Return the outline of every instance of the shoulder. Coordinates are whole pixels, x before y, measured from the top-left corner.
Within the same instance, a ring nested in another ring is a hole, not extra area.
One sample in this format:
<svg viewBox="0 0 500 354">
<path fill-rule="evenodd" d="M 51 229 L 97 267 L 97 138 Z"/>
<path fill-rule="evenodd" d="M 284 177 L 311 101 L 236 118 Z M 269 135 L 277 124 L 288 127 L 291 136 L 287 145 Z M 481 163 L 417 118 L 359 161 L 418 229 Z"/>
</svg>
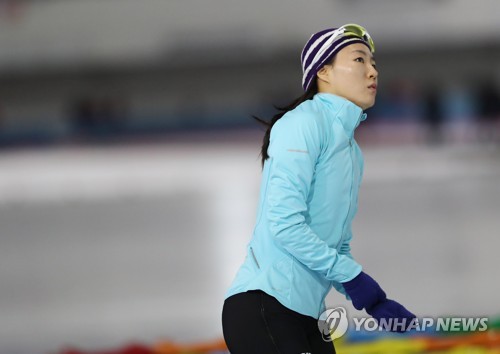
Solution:
<svg viewBox="0 0 500 354">
<path fill-rule="evenodd" d="M 292 110 L 288 112 L 280 119 L 274 125 L 271 133 L 283 132 L 290 133 L 307 133 L 305 132 L 313 133 L 319 137 L 324 129 L 324 117 L 322 113 L 318 108 L 316 104 L 313 100 L 307 100 Z"/>
<path fill-rule="evenodd" d="M 311 155 L 319 155 L 325 145 L 326 137 L 326 130 L 324 126 L 320 112 L 307 106 L 311 104 L 307 101 L 293 110 L 288 112 L 280 119 L 275 123 L 271 130 L 269 150 L 269 155 L 277 156 L 280 151 L 286 151 L 297 150 L 309 151 Z"/>
</svg>

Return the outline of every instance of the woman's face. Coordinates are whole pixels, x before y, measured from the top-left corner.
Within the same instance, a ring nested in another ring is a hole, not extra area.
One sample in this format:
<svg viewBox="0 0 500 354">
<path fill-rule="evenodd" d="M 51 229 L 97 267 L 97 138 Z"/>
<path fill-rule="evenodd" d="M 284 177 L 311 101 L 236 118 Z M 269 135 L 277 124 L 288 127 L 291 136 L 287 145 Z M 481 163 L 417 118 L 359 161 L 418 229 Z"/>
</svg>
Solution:
<svg viewBox="0 0 500 354">
<path fill-rule="evenodd" d="M 338 52 L 332 64 L 324 65 L 318 72 L 318 86 L 319 92 L 328 92 L 346 98 L 364 110 L 373 106 L 375 102 L 375 98 L 377 90 L 377 84 L 378 74 L 373 56 L 367 46 L 361 43 L 356 43 L 347 46 Z"/>
</svg>

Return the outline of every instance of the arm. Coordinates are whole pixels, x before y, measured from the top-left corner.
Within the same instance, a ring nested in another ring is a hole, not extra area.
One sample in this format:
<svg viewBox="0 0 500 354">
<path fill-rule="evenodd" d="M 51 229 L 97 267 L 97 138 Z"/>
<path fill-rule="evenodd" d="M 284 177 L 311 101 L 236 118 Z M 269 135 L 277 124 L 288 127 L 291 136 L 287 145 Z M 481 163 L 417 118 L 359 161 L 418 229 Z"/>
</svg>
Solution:
<svg viewBox="0 0 500 354">
<path fill-rule="evenodd" d="M 350 244 L 352 237 L 352 232 L 350 228 L 349 229 L 347 237 L 343 240 L 339 250 L 339 254 L 341 254 L 353 259 L 351 252 L 351 248 Z M 333 281 L 332 280 L 332 285 L 337 291 L 345 296 L 347 300 L 351 300 L 350 296 L 347 294 L 344 288 L 341 283 Z"/>
<path fill-rule="evenodd" d="M 316 163 L 321 153 L 322 143 L 322 134 L 320 129 L 316 124 L 314 117 L 292 114 L 281 119 L 273 126 L 269 149 L 270 167 L 267 196 L 268 211 L 267 215 L 270 225 L 271 232 L 277 242 L 298 260 L 310 269 L 320 274 L 328 280 L 339 282 L 346 282 L 357 276 L 361 271 L 361 266 L 350 257 L 329 246 L 313 232 L 306 222 L 307 208 L 307 203 Z"/>
</svg>

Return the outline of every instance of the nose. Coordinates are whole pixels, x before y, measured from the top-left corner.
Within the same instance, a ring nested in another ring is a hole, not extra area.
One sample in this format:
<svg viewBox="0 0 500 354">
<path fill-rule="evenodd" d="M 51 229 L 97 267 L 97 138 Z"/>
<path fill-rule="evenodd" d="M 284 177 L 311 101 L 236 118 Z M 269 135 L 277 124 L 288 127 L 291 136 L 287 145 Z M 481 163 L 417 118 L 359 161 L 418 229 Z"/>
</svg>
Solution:
<svg viewBox="0 0 500 354">
<path fill-rule="evenodd" d="M 378 77 L 378 72 L 374 65 L 370 64 L 369 65 L 369 69 L 368 74 L 370 79 L 377 79 Z"/>
</svg>

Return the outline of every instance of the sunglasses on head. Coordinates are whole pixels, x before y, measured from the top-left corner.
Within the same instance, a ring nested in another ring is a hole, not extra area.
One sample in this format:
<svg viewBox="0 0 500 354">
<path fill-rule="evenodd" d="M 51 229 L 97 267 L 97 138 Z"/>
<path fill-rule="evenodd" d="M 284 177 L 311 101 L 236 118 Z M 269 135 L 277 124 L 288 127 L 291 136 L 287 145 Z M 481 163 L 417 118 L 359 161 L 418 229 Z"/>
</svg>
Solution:
<svg viewBox="0 0 500 354">
<path fill-rule="evenodd" d="M 371 37 L 365 28 L 359 25 L 355 24 L 347 24 L 345 25 L 340 27 L 339 30 L 343 30 L 343 35 L 346 36 L 353 36 L 357 37 L 361 39 L 368 44 L 372 53 L 376 52 L 375 51 L 375 47 L 373 39 Z"/>
</svg>

